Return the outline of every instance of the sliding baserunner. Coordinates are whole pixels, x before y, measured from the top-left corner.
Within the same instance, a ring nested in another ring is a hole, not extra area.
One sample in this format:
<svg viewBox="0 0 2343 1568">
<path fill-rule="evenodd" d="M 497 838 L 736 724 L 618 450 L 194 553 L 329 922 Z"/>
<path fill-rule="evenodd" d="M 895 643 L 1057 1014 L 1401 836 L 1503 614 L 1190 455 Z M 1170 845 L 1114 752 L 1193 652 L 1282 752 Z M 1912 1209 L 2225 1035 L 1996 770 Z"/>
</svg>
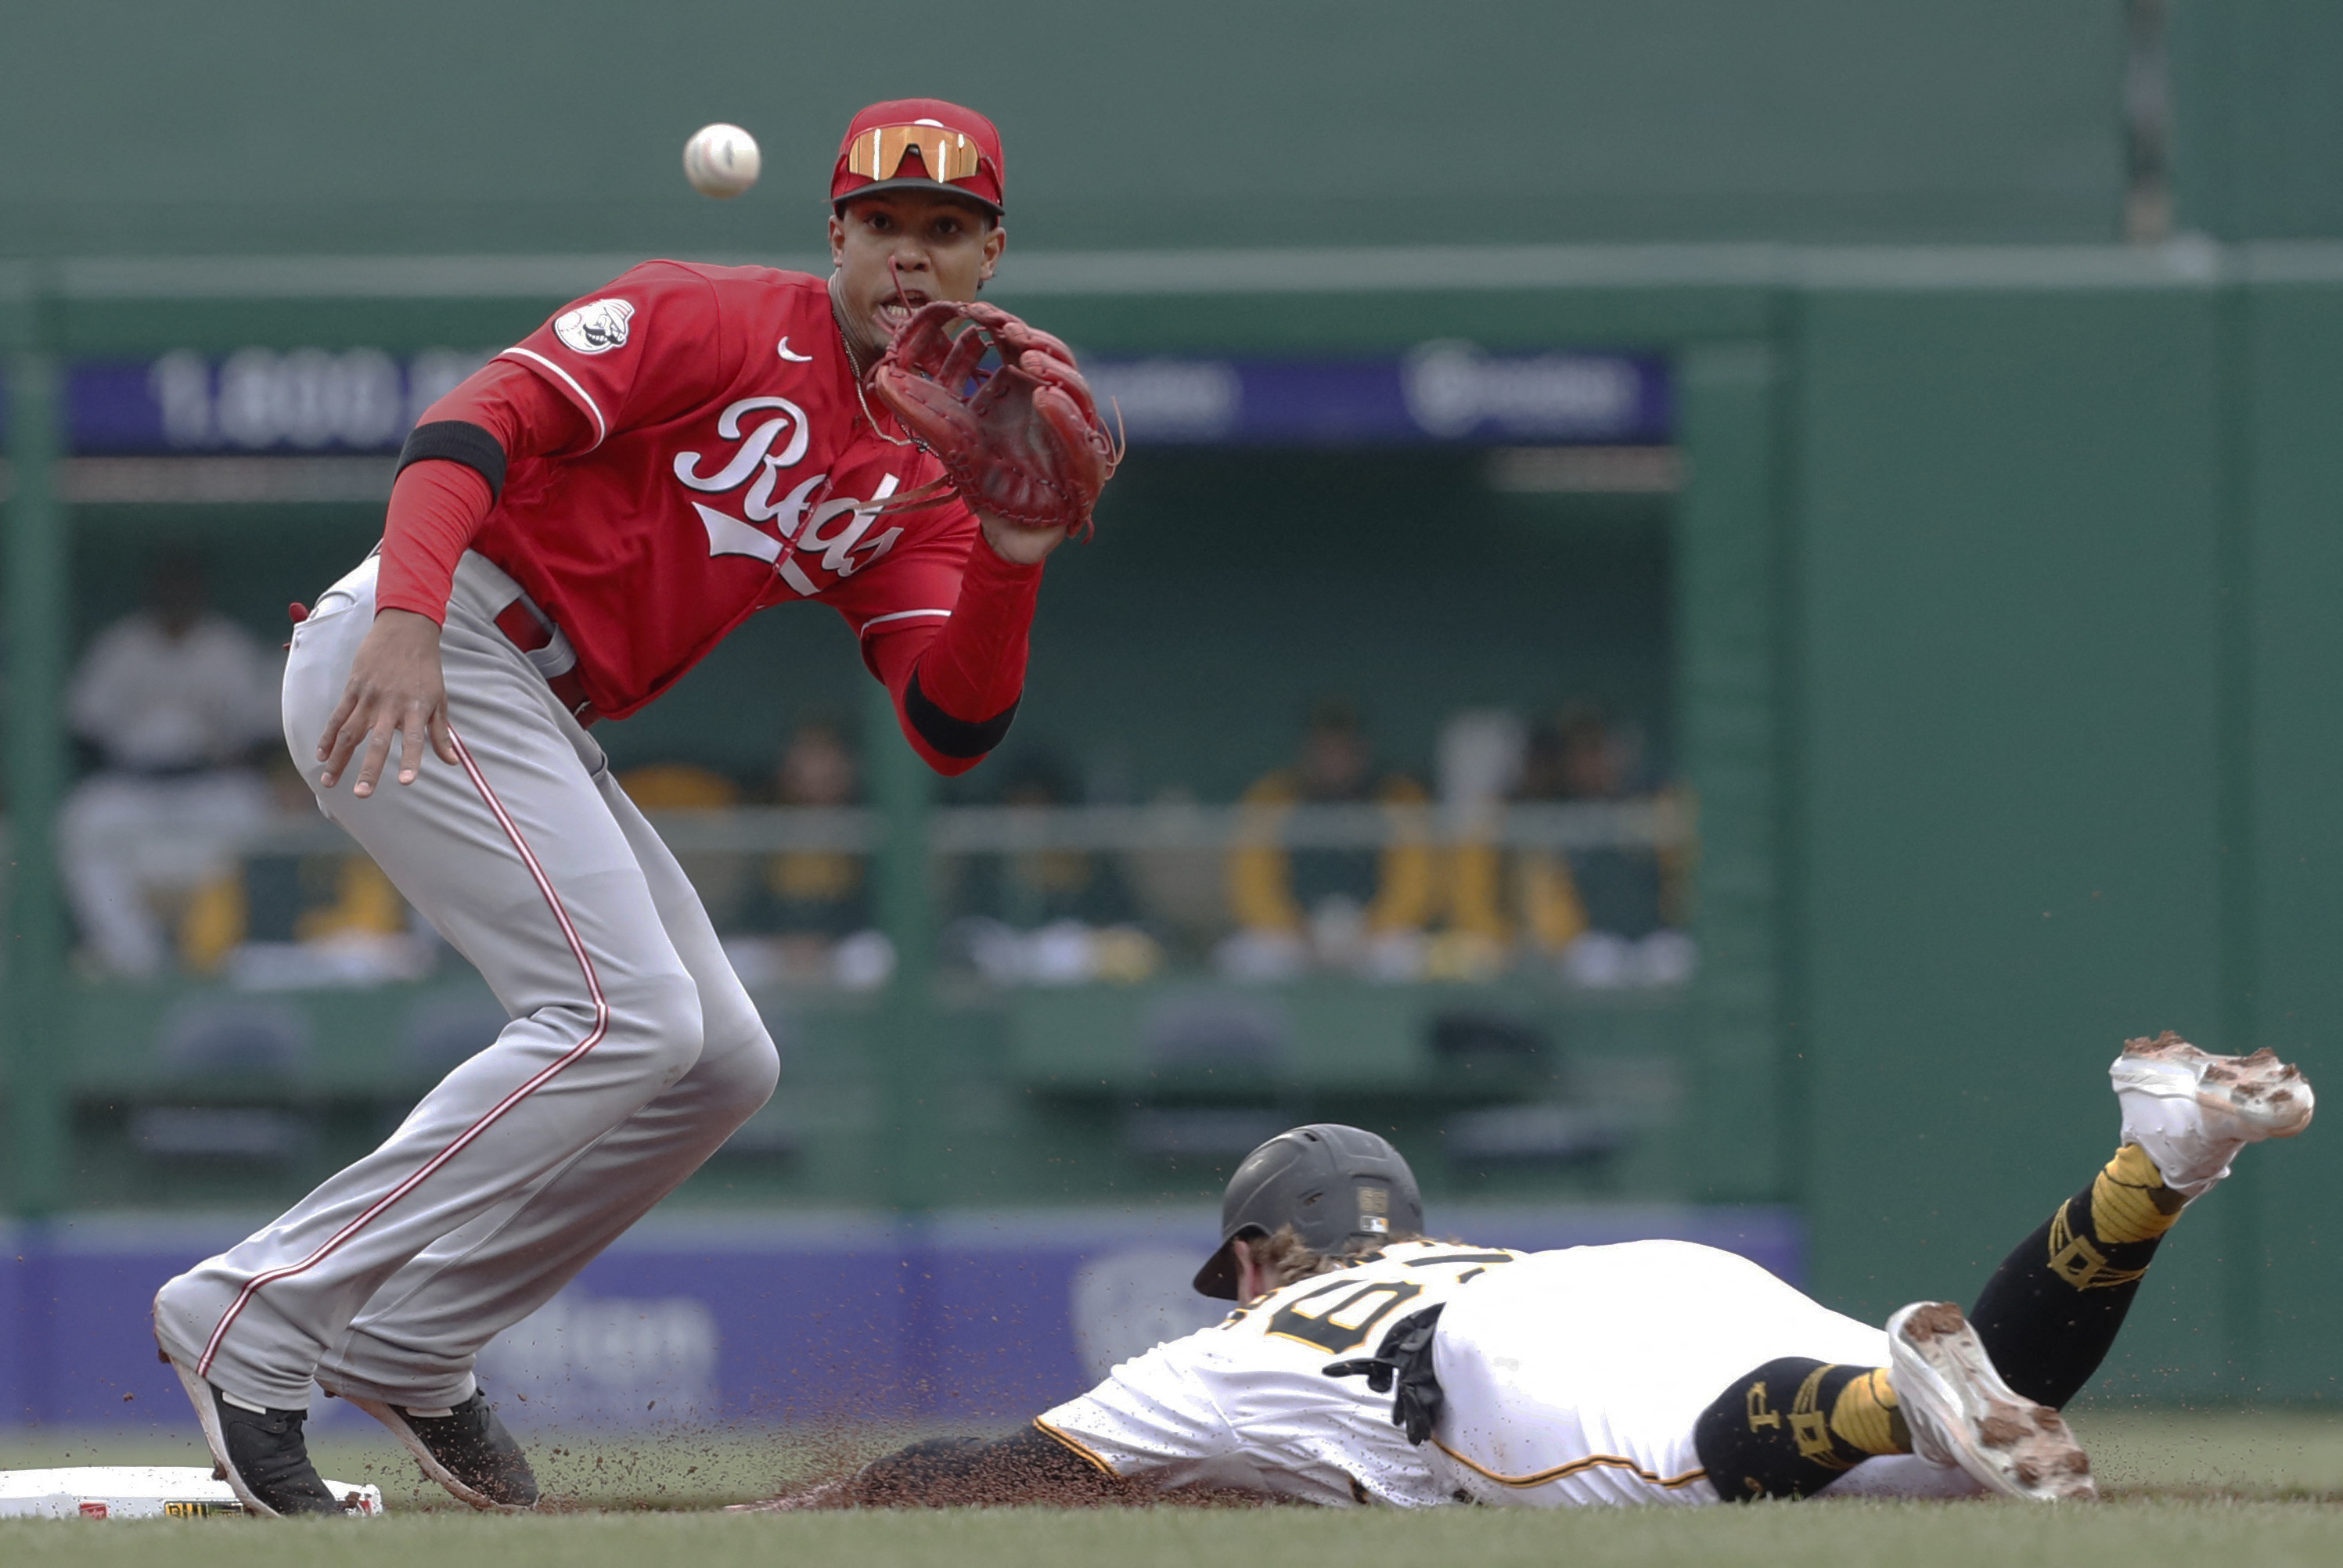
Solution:
<svg viewBox="0 0 2343 1568">
<path fill-rule="evenodd" d="M 1422 1239 L 1422 1205 L 1404 1160 L 1377 1135 L 1333 1124 L 1297 1128 L 1256 1149 L 1232 1179 L 1223 1205 L 1224 1241 L 1195 1279 L 1198 1291 L 1241 1303 L 1223 1323 L 1157 1347 L 1009 1438 L 922 1442 L 769 1508 L 1012 1502 L 1146 1501 L 1176 1487 L 1232 1488 L 1328 1504 L 1560 1506 L 1727 1502 L 1851 1494 L 2082 1499 L 2096 1494 L 2087 1457 L 2058 1412 L 2106 1357 L 2162 1237 L 2247 1143 L 2298 1134 L 2314 1109 L 2309 1084 L 2265 1050 L 2245 1059 L 2211 1056 L 2169 1034 L 2127 1043 L 2111 1070 L 2123 1122 L 2117 1154 L 2001 1264 L 1969 1314 L 1943 1301 L 1906 1305 L 1881 1329 L 1829 1311 L 1740 1256 L 1685 1242 L 1647 1241 L 1530 1254 Z"/>
</svg>

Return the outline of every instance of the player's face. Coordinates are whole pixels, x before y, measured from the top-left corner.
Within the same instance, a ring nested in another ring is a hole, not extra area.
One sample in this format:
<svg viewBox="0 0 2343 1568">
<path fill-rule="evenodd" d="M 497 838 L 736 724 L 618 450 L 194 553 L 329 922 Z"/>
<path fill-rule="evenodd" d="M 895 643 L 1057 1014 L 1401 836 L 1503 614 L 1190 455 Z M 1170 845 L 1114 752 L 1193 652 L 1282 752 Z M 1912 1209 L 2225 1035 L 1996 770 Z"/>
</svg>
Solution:
<svg viewBox="0 0 2343 1568">
<path fill-rule="evenodd" d="M 851 328 L 871 347 L 882 347 L 920 306 L 936 300 L 963 302 L 976 299 L 979 285 L 992 276 L 1005 245 L 1005 233 L 998 223 L 988 224 L 979 208 L 951 196 L 900 189 L 850 201 L 842 216 L 832 216 L 830 227 L 841 307 Z"/>
</svg>

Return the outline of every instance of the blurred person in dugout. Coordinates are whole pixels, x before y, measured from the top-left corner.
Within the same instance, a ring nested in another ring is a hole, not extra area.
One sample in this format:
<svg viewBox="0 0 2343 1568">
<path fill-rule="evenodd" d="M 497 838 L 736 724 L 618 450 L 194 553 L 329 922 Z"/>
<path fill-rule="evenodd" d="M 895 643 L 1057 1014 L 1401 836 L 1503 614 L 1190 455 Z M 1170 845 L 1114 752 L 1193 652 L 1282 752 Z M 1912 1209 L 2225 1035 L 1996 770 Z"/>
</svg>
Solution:
<svg viewBox="0 0 2343 1568">
<path fill-rule="evenodd" d="M 737 930 L 725 943 L 745 983 L 833 983 L 852 990 L 868 990 L 884 981 L 893 969 L 893 947 L 873 926 L 874 915 L 867 856 L 858 850 L 808 848 L 787 849 L 765 859 L 750 878 Z M 836 809 L 854 806 L 860 799 L 859 761 L 841 727 L 824 716 L 802 719 L 781 750 L 773 777 L 773 799 L 779 807 Z"/>
<path fill-rule="evenodd" d="M 437 941 L 370 858 L 354 849 L 341 852 L 252 852 L 195 890 L 178 927 L 178 953 L 182 968 L 197 974 L 225 974 L 241 988 L 262 989 L 367 984 L 421 977 L 436 960 Z M 277 755 L 267 770 L 267 783 L 277 816 L 314 820 L 315 799 L 287 755 Z"/>
<path fill-rule="evenodd" d="M 1161 966 L 1161 947 L 1141 925 L 1139 906 L 1117 860 L 1087 849 L 1050 847 L 975 855 L 969 863 L 956 900 L 964 915 L 953 924 L 953 943 L 985 978 L 997 984 L 1071 984 L 1100 980 L 1131 983 L 1150 977 Z M 1078 803 L 1071 772 L 1055 756 L 1028 752 L 1005 771 L 999 799 L 1004 808 L 1043 811 Z"/>
<path fill-rule="evenodd" d="M 261 748 L 282 748 L 279 700 L 282 659 L 257 638 L 209 609 L 202 563 L 187 552 L 171 552 L 156 561 L 148 577 L 146 608 L 106 627 L 93 641 L 70 680 L 65 701 L 70 729 L 96 752 L 99 767 L 67 795 L 59 819 L 59 847 L 66 890 L 90 962 L 115 975 L 144 979 L 163 974 L 171 958 L 170 926 L 201 889 L 236 872 L 238 842 L 272 819 L 272 794 L 254 761 Z"/>
<path fill-rule="evenodd" d="M 638 808 L 653 816 L 729 811 L 742 804 L 742 789 L 735 779 L 710 767 L 681 760 L 665 760 L 634 766 L 617 775 L 620 787 Z M 677 852 L 677 860 L 719 933 L 731 928 L 739 918 L 754 868 L 750 859 L 736 853 L 685 849 Z"/>
<path fill-rule="evenodd" d="M 1453 855 L 1450 929 L 1483 955 L 1515 948 L 1554 961 L 1574 983 L 1598 988 L 1681 983 L 1690 978 L 1695 958 L 1692 941 L 1684 932 L 1690 853 L 1681 847 L 1621 844 L 1568 849 L 1501 849 L 1473 827 L 1494 824 L 1493 813 L 1473 810 L 1460 789 L 1449 804 L 1467 825 Z M 1509 793 L 1523 803 L 1614 802 L 1653 799 L 1659 794 L 1643 777 L 1639 739 L 1591 703 L 1573 703 L 1528 734 Z"/>
<path fill-rule="evenodd" d="M 1314 964 L 1393 980 L 1417 978 L 1424 967 L 1426 945 L 1423 930 L 1435 910 L 1439 867 L 1429 832 L 1428 798 L 1421 784 L 1401 773 L 1378 771 L 1371 741 L 1355 709 L 1346 702 L 1325 699 L 1312 709 L 1295 764 L 1267 773 L 1243 793 L 1238 834 L 1226 861 L 1226 894 L 1239 930 L 1221 944 L 1215 957 L 1223 972 L 1239 979 L 1278 980 L 1297 974 Z M 1281 834 L 1296 806 L 1382 806 L 1381 843 L 1325 847 L 1282 844 Z"/>
</svg>

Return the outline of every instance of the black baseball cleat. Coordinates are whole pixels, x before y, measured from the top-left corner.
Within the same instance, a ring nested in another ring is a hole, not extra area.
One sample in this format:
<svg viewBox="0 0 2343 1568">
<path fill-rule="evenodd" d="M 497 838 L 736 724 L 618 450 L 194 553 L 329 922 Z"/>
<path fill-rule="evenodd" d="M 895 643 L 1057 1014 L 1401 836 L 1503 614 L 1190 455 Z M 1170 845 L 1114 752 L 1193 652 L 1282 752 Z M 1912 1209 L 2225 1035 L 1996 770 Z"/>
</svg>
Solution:
<svg viewBox="0 0 2343 1568">
<path fill-rule="evenodd" d="M 345 1396 L 383 1422 L 414 1453 L 426 1475 L 462 1501 L 480 1510 L 518 1511 L 534 1507 L 539 1497 L 538 1483 L 525 1452 L 497 1415 L 483 1393 L 477 1390 L 469 1399 L 452 1408 L 400 1407 L 361 1397 Z"/>
<path fill-rule="evenodd" d="M 216 1475 L 227 1483 L 246 1511 L 259 1515 L 340 1514 L 346 1511 L 328 1490 L 307 1454 L 304 1431 L 307 1411 L 270 1409 L 236 1399 L 174 1361 L 172 1364 L 195 1407 L 216 1462 Z"/>
</svg>

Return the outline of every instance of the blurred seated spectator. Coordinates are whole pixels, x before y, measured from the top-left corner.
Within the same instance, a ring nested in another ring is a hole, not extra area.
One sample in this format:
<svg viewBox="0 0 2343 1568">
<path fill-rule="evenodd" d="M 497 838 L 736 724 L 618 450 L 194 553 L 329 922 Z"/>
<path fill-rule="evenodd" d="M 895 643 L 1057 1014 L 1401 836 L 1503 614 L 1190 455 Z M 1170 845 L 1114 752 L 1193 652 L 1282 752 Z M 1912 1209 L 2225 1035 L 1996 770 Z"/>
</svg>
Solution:
<svg viewBox="0 0 2343 1568">
<path fill-rule="evenodd" d="M 659 762 L 632 768 L 618 775 L 618 782 L 632 801 L 645 812 L 726 809 L 739 804 L 740 788 L 728 776 L 699 765 L 679 762 Z"/>
<path fill-rule="evenodd" d="M 70 680 L 65 700 L 71 731 L 96 749 L 101 765 L 67 795 L 59 819 L 59 848 L 67 894 L 90 960 L 112 974 L 144 979 L 163 973 L 169 957 L 165 912 L 176 913 L 196 890 L 232 872 L 238 840 L 269 821 L 270 792 L 252 761 L 262 747 L 283 747 L 280 712 L 281 659 L 248 632 L 208 609 L 202 567 L 188 556 L 173 554 L 158 561 L 148 580 L 146 608 L 109 626 L 97 635 Z"/>
<path fill-rule="evenodd" d="M 1129 982 L 1149 978 L 1161 965 L 1161 948 L 1138 923 L 1138 908 L 1119 867 L 1111 859 L 1086 849 L 1047 848 L 975 856 L 958 901 L 967 912 L 952 926 L 950 940 L 994 984 L 1068 984 L 1103 980 Z M 1074 805 L 1074 791 L 1064 768 L 1046 755 L 1029 754 L 1006 770 L 1000 803 L 1011 808 L 1044 809 Z"/>
<path fill-rule="evenodd" d="M 379 868 L 354 846 L 347 852 L 247 854 L 226 873 L 196 889 L 177 928 L 181 967 L 196 974 L 224 973 L 242 990 L 272 990 L 367 984 L 417 978 L 428 971 L 437 955 L 437 942 Z M 287 758 L 270 770 L 268 782 L 281 818 L 314 810 L 314 799 Z"/>
<path fill-rule="evenodd" d="M 1120 859 L 1138 908 L 1144 911 L 1148 929 L 1173 950 L 1202 956 L 1226 933 L 1229 920 L 1224 849 L 1170 843 L 1131 849 Z M 1166 785 L 1156 789 L 1148 803 L 1157 819 L 1170 829 L 1183 817 L 1195 817 L 1200 829 L 1204 809 L 1185 786 Z"/>
<path fill-rule="evenodd" d="M 825 849 L 795 849 L 770 856 L 751 881 L 737 927 L 742 934 L 725 943 L 745 984 L 829 980 L 855 990 L 874 988 L 893 970 L 893 950 L 884 935 L 872 929 L 873 911 L 865 858 L 861 853 Z M 859 796 L 858 761 L 840 727 L 824 718 L 809 718 L 798 725 L 783 749 L 775 770 L 775 802 L 785 807 L 837 809 L 855 805 Z"/>
<path fill-rule="evenodd" d="M 649 763 L 627 769 L 617 777 L 621 788 L 639 809 L 649 814 L 727 810 L 740 805 L 741 789 L 732 778 L 707 767 L 680 761 Z M 697 892 L 713 924 L 721 931 L 736 920 L 748 889 L 753 866 L 748 859 L 735 853 L 678 852 L 677 860 Z"/>
<path fill-rule="evenodd" d="M 1525 849 L 1502 854 L 1487 844 L 1466 844 L 1455 852 L 1451 893 L 1455 927 L 1522 946 L 1558 961 L 1565 977 L 1595 987 L 1680 983 L 1690 977 L 1694 957 L 1691 940 L 1677 929 L 1683 868 L 1681 857 L 1645 846 L 1609 846 L 1569 850 Z M 1597 707 L 1583 703 L 1570 705 L 1529 736 L 1515 798 L 1523 801 L 1610 801 L 1651 798 L 1654 791 L 1636 779 L 1641 748 Z"/>
<path fill-rule="evenodd" d="M 1493 979 L 1512 962 L 1511 932 L 1497 913 L 1501 901 L 1493 891 L 1503 863 L 1491 840 L 1506 802 L 1519 789 L 1526 759 L 1527 734 L 1520 719 L 1509 709 L 1458 710 L 1443 724 L 1436 751 L 1438 793 L 1446 847 L 1440 857 L 1443 920 L 1426 944 L 1425 978 L 1450 981 Z"/>
<path fill-rule="evenodd" d="M 1353 969 L 1383 980 L 1413 979 L 1423 970 L 1423 928 L 1435 902 L 1435 862 L 1423 819 L 1428 799 L 1422 786 L 1402 774 L 1376 771 L 1372 746 L 1354 709 L 1328 700 L 1313 709 L 1295 765 L 1262 776 L 1242 798 L 1247 816 L 1226 861 L 1227 896 L 1240 929 L 1217 950 L 1221 968 L 1235 978 L 1271 980 L 1291 977 L 1312 963 Z M 1295 806 L 1382 803 L 1389 812 L 1390 835 L 1380 848 L 1287 848 L 1278 841 L 1279 828 Z"/>
<path fill-rule="evenodd" d="M 1131 922 L 1137 912 L 1130 891 L 1113 861 L 1086 849 L 1041 849 L 980 857 L 964 884 L 963 905 L 971 913 L 988 916 L 1022 930 L 1069 919 L 1100 926 Z M 1000 803 L 1011 808 L 1043 809 L 1075 804 L 1075 793 L 1062 767 L 1052 758 L 1031 754 L 1005 770 Z"/>
</svg>

